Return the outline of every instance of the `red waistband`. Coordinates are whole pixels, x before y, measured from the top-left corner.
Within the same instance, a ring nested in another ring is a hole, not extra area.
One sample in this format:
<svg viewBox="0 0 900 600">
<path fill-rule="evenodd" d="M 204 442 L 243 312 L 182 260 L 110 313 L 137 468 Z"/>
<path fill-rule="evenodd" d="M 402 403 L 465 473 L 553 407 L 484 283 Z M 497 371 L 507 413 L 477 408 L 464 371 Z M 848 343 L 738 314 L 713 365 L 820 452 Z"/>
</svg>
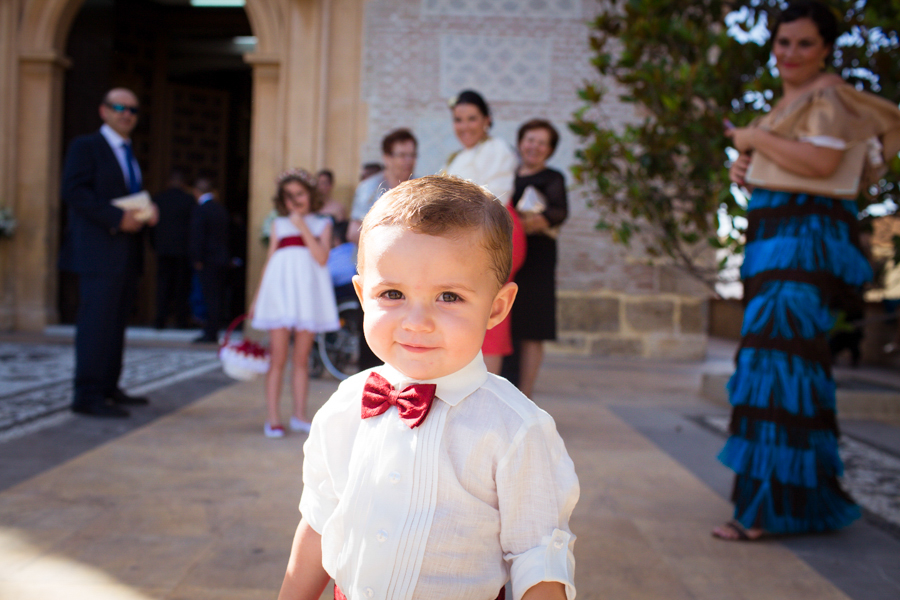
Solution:
<svg viewBox="0 0 900 600">
<path fill-rule="evenodd" d="M 276 249 L 293 246 L 305 246 L 304 239 L 300 236 L 289 236 L 281 239 L 279 241 Z"/>
<path fill-rule="evenodd" d="M 347 600 L 346 596 L 340 590 L 335 582 L 334 589 L 334 596 L 335 600 Z M 496 600 L 505 600 L 505 587 L 501 588 L 500 592 Z"/>
</svg>

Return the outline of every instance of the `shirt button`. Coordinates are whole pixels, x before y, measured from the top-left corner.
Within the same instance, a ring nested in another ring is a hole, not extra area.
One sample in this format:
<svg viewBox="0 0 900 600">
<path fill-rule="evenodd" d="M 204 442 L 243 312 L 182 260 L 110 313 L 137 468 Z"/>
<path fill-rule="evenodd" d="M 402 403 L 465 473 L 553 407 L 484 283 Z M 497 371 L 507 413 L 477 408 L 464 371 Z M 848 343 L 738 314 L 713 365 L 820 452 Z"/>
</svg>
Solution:
<svg viewBox="0 0 900 600">
<path fill-rule="evenodd" d="M 389 481 L 394 484 L 398 483 L 400 481 L 401 477 L 400 473 L 395 471 L 389 474 Z"/>
<path fill-rule="evenodd" d="M 562 540 L 556 540 L 553 544 L 556 549 L 560 549 L 563 548 L 564 544 Z"/>
<path fill-rule="evenodd" d="M 387 538 L 387 534 L 388 533 L 383 530 L 379 530 L 376 535 L 376 539 L 380 542 L 384 542 Z"/>
<path fill-rule="evenodd" d="M 364 590 L 364 594 L 366 598 L 373 598 L 374 596 L 374 590 L 370 587 L 366 587 Z"/>
</svg>

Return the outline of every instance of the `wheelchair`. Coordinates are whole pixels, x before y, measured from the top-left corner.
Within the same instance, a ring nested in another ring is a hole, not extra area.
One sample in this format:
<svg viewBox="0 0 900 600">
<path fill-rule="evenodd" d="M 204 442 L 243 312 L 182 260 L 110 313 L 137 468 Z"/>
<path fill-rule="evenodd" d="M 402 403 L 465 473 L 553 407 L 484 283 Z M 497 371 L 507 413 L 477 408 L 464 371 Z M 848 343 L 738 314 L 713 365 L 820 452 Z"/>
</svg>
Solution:
<svg viewBox="0 0 900 600">
<path fill-rule="evenodd" d="M 335 379 L 342 380 L 358 372 L 359 344 L 363 312 L 351 283 L 334 288 L 340 324 L 339 330 L 317 334 L 310 355 L 309 373 L 311 377 L 319 378 L 326 372 Z"/>
</svg>

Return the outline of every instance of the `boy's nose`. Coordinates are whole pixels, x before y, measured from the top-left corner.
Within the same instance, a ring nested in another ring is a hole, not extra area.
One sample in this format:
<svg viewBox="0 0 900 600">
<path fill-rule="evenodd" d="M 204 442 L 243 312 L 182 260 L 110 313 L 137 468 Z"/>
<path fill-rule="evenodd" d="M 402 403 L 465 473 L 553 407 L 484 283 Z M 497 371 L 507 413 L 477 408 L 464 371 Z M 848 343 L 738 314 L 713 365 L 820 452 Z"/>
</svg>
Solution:
<svg viewBox="0 0 900 600">
<path fill-rule="evenodd" d="M 404 328 L 411 331 L 427 331 L 431 329 L 433 321 L 427 308 L 419 306 L 411 306 L 404 316 L 403 323 Z"/>
</svg>

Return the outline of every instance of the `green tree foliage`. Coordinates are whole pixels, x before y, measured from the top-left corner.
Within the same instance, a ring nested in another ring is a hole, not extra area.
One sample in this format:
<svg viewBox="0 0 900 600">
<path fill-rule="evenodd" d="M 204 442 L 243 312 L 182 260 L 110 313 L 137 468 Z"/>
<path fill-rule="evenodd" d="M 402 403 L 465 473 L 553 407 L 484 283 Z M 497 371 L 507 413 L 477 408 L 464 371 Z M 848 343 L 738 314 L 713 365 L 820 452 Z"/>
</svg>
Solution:
<svg viewBox="0 0 900 600">
<path fill-rule="evenodd" d="M 601 77 L 597 82 L 586 82 L 579 94 L 584 103 L 569 126 L 582 142 L 573 171 L 576 179 L 590 189 L 600 216 L 597 228 L 611 232 L 614 240 L 627 246 L 639 238 L 649 256 L 666 258 L 713 287 L 724 262 L 714 266 L 701 259 L 712 248 L 742 251 L 740 227 L 744 210 L 731 191 L 722 121 L 726 118 L 741 127 L 772 107 L 781 89 L 771 67 L 766 15 L 783 3 L 771 0 L 608 0 L 606 10 L 592 24 L 592 63 Z M 832 68 L 855 86 L 900 103 L 900 0 L 831 0 L 830 4 L 842 19 L 845 32 L 838 41 Z M 613 123 L 604 113 L 604 101 L 611 92 L 634 107 L 639 120 L 631 124 Z M 874 193 L 874 201 L 898 200 L 896 183 L 900 160 L 895 157 L 890 173 Z M 716 215 L 719 208 L 737 232 L 720 239 Z"/>
</svg>

